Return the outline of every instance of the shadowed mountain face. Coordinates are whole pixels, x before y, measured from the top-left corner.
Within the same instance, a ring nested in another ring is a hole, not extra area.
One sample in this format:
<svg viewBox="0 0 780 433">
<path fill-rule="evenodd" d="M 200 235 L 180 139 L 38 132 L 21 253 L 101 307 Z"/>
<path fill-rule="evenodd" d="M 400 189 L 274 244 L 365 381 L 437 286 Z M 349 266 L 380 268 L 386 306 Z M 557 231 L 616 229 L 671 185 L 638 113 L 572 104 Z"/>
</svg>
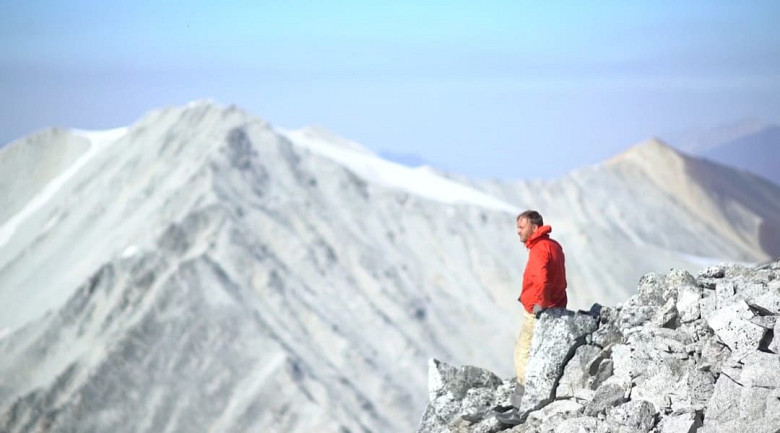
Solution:
<svg viewBox="0 0 780 433">
<path fill-rule="evenodd" d="M 704 151 L 699 155 L 711 160 L 757 174 L 772 182 L 776 185 L 780 185 L 780 144 L 780 126 L 768 126 L 759 131 L 733 140 L 711 149 Z"/>
<path fill-rule="evenodd" d="M 0 220 L 0 354 L 0 431 L 412 431 L 425 405 L 426 363 L 431 356 L 454 363 L 479 365 L 509 376 L 525 250 L 515 237 L 515 213 L 528 207 L 540 208 L 567 252 L 571 308 L 582 308 L 597 300 L 608 305 L 627 299 L 641 273 L 677 266 L 697 268 L 702 260 L 764 261 L 775 242 L 761 237 L 761 227 L 777 227 L 778 188 L 716 165 L 691 169 L 696 160 L 686 160 L 653 146 L 601 166 L 586 169 L 553 183 L 462 183 L 383 161 L 354 143 L 319 131 L 283 132 L 238 109 L 199 103 L 150 113 L 129 128 L 102 134 L 61 130 L 44 148 L 78 146 L 70 163 L 52 170 L 44 183 L 14 187 L 0 198 L 17 204 L 18 210 Z M 10 151 L 31 145 L 26 138 L 0 150 L 0 164 L 8 167 Z M 15 169 L 24 174 L 36 160 L 35 154 Z"/>
<path fill-rule="evenodd" d="M 780 173 L 777 169 L 780 164 L 780 126 L 754 119 L 747 119 L 736 123 L 725 125 L 709 130 L 676 135 L 671 141 L 682 150 L 718 163 L 743 170 L 760 176 L 772 182 L 776 185 L 780 185 Z"/>
</svg>

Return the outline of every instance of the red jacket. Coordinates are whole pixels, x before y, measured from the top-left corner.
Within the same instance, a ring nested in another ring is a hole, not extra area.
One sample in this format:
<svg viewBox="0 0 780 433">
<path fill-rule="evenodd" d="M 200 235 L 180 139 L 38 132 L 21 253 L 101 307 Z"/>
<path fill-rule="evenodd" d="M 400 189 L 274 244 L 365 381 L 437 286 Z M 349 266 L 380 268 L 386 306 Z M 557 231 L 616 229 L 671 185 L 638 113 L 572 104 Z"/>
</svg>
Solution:
<svg viewBox="0 0 780 433">
<path fill-rule="evenodd" d="M 535 304 L 539 304 L 543 308 L 558 307 L 565 308 L 567 304 L 566 290 L 567 285 L 565 271 L 565 258 L 561 245 L 549 237 L 552 230 L 549 224 L 536 229 L 526 242 L 526 246 L 529 250 L 529 257 L 524 273 L 522 291 L 519 300 L 530 314 Z"/>
</svg>

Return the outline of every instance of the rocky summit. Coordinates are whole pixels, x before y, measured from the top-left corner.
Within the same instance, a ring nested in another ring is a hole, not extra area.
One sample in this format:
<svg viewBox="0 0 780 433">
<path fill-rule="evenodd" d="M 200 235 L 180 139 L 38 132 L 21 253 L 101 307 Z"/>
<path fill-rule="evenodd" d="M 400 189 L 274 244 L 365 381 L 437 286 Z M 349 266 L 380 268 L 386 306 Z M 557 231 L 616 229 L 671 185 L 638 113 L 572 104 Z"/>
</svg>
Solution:
<svg viewBox="0 0 780 433">
<path fill-rule="evenodd" d="M 547 310 L 541 313 L 533 339 L 525 393 L 518 409 L 524 422 L 516 426 L 503 426 L 494 415 L 511 409 L 515 378 L 501 379 L 491 372 L 472 366 L 456 367 L 437 360 L 429 361 L 429 401 L 417 432 L 486 433 L 504 431 L 518 433 L 559 433 L 588 432 L 611 433 L 655 432 L 659 433 L 780 432 L 780 342 L 774 337 L 780 330 L 780 259 L 752 268 L 732 264 L 707 267 L 694 276 L 678 268 L 665 275 L 650 273 L 641 277 L 637 293 L 627 301 L 610 308 L 595 305 L 590 311 Z"/>
</svg>

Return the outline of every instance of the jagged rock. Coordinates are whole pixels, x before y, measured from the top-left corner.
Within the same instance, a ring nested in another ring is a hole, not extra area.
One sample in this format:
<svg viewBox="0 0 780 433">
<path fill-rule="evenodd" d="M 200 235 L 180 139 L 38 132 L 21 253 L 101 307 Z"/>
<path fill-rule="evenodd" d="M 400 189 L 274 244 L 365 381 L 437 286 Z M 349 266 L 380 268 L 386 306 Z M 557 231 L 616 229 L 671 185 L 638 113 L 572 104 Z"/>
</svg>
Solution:
<svg viewBox="0 0 780 433">
<path fill-rule="evenodd" d="M 510 391 L 508 386 L 504 386 L 503 392 L 498 391 L 504 384 L 501 379 L 489 371 L 472 366 L 466 366 L 458 368 L 432 358 L 429 362 L 429 406 L 424 415 L 421 425 L 425 424 L 425 432 L 438 431 L 452 421 L 460 418 L 466 410 L 469 415 L 483 415 L 499 401 L 503 399 L 508 400 Z"/>
<path fill-rule="evenodd" d="M 700 274 L 696 280 L 684 271 L 673 271 L 667 276 L 645 275 L 640 284 L 640 293 L 619 307 L 602 309 L 597 329 L 583 338 L 557 337 L 553 331 L 563 334 L 564 322 L 574 316 L 558 317 L 556 325 L 549 316 L 547 326 L 537 329 L 533 344 L 554 346 L 569 341 L 554 349 L 557 359 L 571 357 L 556 384 L 554 375 L 547 376 L 556 388 L 549 392 L 559 400 L 538 399 L 538 406 L 527 415 L 526 422 L 509 430 L 513 433 L 584 432 L 620 433 L 625 432 L 682 433 L 701 432 L 780 432 L 780 353 L 780 342 L 773 337 L 780 329 L 777 311 L 780 307 L 780 277 L 774 269 L 765 268 L 759 275 L 754 269 L 731 265 Z M 453 422 L 447 427 L 451 433 L 491 432 L 486 418 L 475 424 Z M 471 406 L 483 410 L 496 401 L 474 391 Z M 532 363 L 546 368 L 546 372 L 558 371 L 548 363 L 535 360 L 532 346 Z M 701 279 L 713 280 L 712 290 L 700 288 Z M 550 356 L 551 352 L 537 349 L 540 356 Z"/>
<path fill-rule="evenodd" d="M 591 378 L 589 385 L 590 388 L 595 390 L 605 382 L 608 378 L 612 376 L 614 372 L 614 368 L 612 359 L 605 359 L 597 365 L 598 367 L 595 373 Z"/>
<path fill-rule="evenodd" d="M 618 327 L 622 329 L 628 329 L 642 326 L 653 318 L 657 309 L 657 306 L 638 305 L 638 306 L 628 304 L 621 311 L 618 323 Z"/>
<path fill-rule="evenodd" d="M 595 416 L 603 412 L 608 408 L 621 404 L 627 400 L 627 395 L 630 389 L 630 382 L 617 376 L 613 376 L 603 383 L 596 391 L 592 399 L 587 405 L 584 414 L 591 416 Z"/>
<path fill-rule="evenodd" d="M 702 425 L 701 415 L 694 411 L 680 411 L 661 418 L 656 427 L 657 433 L 692 433 Z"/>
<path fill-rule="evenodd" d="M 613 345 L 611 349 L 614 366 L 613 368 L 615 376 L 623 377 L 630 381 L 632 377 L 636 377 L 643 367 L 638 363 L 633 355 L 633 348 L 626 344 Z"/>
<path fill-rule="evenodd" d="M 751 307 L 761 310 L 769 314 L 776 315 L 780 315 L 780 289 L 777 284 L 775 284 L 768 287 L 766 291 L 759 295 L 754 297 L 748 302 Z"/>
<path fill-rule="evenodd" d="M 609 425 L 606 422 L 594 417 L 576 417 L 578 418 L 573 418 L 562 421 L 554 430 L 555 433 L 610 433 Z"/>
<path fill-rule="evenodd" d="M 659 327 L 676 328 L 679 324 L 679 316 L 676 304 L 676 298 L 669 298 L 664 305 L 659 308 L 653 316 L 650 322 L 651 325 Z"/>
<path fill-rule="evenodd" d="M 734 282 L 729 280 L 717 282 L 715 291 L 717 302 L 717 308 L 721 309 L 736 301 L 736 288 Z"/>
<path fill-rule="evenodd" d="M 749 321 L 754 324 L 768 330 L 774 330 L 777 320 L 777 316 L 753 316 Z"/>
<path fill-rule="evenodd" d="M 587 314 L 574 313 L 564 309 L 550 309 L 542 313 L 536 325 L 532 342 L 530 356 L 527 368 L 525 390 L 519 409 L 520 413 L 524 414 L 537 409 L 554 399 L 555 388 L 563 373 L 564 366 L 569 359 L 574 356 L 576 349 L 585 342 L 585 336 L 593 332 L 597 326 L 597 318 Z"/>
<path fill-rule="evenodd" d="M 732 379 L 743 386 L 748 387 L 775 388 L 780 388 L 780 355 L 755 351 L 738 361 L 741 366 L 741 368 L 730 374 Z"/>
<path fill-rule="evenodd" d="M 699 370 L 701 369 L 692 368 L 687 374 L 684 382 L 687 387 L 687 392 L 689 400 L 687 405 L 683 404 L 684 406 L 697 407 L 703 407 L 711 397 L 714 391 L 715 377 L 711 372 Z M 672 408 L 677 410 L 678 408 Z"/>
<path fill-rule="evenodd" d="M 740 384 L 724 373 L 720 375 L 716 383 L 714 392 L 704 413 L 704 431 L 770 431 L 774 432 L 780 429 L 780 396 L 777 389 L 772 389 L 760 387 L 747 387 Z M 754 422 L 760 419 L 760 423 Z"/>
<path fill-rule="evenodd" d="M 655 273 L 649 273 L 642 276 L 640 279 L 638 287 L 638 299 L 643 305 L 658 306 L 663 305 L 669 297 L 666 292 L 668 292 L 668 288 L 663 284 L 664 278 Z"/>
<path fill-rule="evenodd" d="M 780 320 L 776 321 L 772 335 L 773 339 L 768 343 L 768 349 L 777 354 L 780 354 Z"/>
<path fill-rule="evenodd" d="M 605 348 L 609 346 L 609 345 L 623 343 L 624 337 L 619 328 L 612 322 L 608 322 L 606 323 L 602 323 L 597 330 L 592 333 L 590 339 L 590 343 Z"/>
<path fill-rule="evenodd" d="M 727 345 L 732 351 L 744 356 L 750 352 L 757 349 L 767 330 L 750 322 L 750 320 L 755 314 L 751 311 L 745 302 L 740 300 L 716 311 L 708 318 L 707 322 L 721 341 Z"/>
<path fill-rule="evenodd" d="M 607 422 L 614 432 L 619 433 L 647 432 L 652 428 L 655 423 L 655 417 L 658 412 L 655 406 L 651 403 L 645 400 L 633 400 L 621 405 L 608 409 L 606 413 L 606 418 Z"/>
<path fill-rule="evenodd" d="M 665 276 L 663 284 L 664 288 L 664 299 L 677 298 L 679 297 L 679 291 L 684 287 L 696 287 L 696 282 L 694 277 L 686 271 L 682 269 L 674 269 Z"/>
<path fill-rule="evenodd" d="M 701 314 L 700 306 L 699 302 L 702 296 L 701 289 L 693 285 L 684 285 L 679 288 L 676 306 L 677 310 L 678 310 L 681 322 L 685 323 L 694 321 L 700 318 Z"/>
<path fill-rule="evenodd" d="M 559 382 L 557 387 L 556 398 L 565 398 L 576 397 L 582 399 L 591 399 L 593 391 L 589 386 L 589 366 L 592 362 L 603 351 L 595 346 L 589 345 L 583 345 L 578 348 L 575 354 L 572 358 L 565 366 L 564 373 Z M 598 369 L 598 363 L 595 368 Z"/>
<path fill-rule="evenodd" d="M 703 342 L 701 353 L 701 359 L 698 368 L 702 370 L 707 370 L 719 375 L 723 365 L 731 356 L 731 350 L 725 345 L 715 339 L 711 339 Z"/>
<path fill-rule="evenodd" d="M 553 432 L 557 426 L 567 419 L 580 416 L 584 410 L 584 406 L 576 401 L 572 400 L 557 400 L 540 409 L 529 414 L 526 422 L 524 423 L 525 431 L 529 431 L 533 429 L 541 433 Z"/>
<path fill-rule="evenodd" d="M 711 266 L 702 270 L 696 277 L 713 278 L 723 278 L 725 274 L 724 266 Z"/>
<path fill-rule="evenodd" d="M 717 297 L 714 292 L 702 291 L 702 297 L 699 301 L 700 316 L 705 319 L 711 316 L 713 312 L 717 309 Z"/>
</svg>

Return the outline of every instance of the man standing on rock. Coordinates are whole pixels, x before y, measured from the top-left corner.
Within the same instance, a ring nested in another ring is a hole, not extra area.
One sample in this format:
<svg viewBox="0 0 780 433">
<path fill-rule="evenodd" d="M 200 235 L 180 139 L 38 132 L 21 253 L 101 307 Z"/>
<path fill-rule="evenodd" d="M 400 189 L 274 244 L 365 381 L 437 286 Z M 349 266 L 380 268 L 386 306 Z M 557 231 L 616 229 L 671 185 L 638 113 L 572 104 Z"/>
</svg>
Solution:
<svg viewBox="0 0 780 433">
<path fill-rule="evenodd" d="M 514 359 L 517 377 L 517 383 L 512 405 L 519 407 L 526 381 L 526 366 L 528 362 L 535 325 L 539 313 L 548 308 L 565 308 L 567 304 L 565 265 L 564 253 L 560 244 L 549 236 L 552 230 L 549 225 L 544 225 L 542 216 L 537 211 L 528 210 L 516 216 L 517 234 L 530 252 L 524 273 L 522 290 L 518 300 L 523 305 L 523 316 L 520 331 L 516 341 Z M 515 409 L 505 413 L 497 413 L 496 418 L 504 424 L 515 425 L 520 422 L 519 415 Z"/>
</svg>

